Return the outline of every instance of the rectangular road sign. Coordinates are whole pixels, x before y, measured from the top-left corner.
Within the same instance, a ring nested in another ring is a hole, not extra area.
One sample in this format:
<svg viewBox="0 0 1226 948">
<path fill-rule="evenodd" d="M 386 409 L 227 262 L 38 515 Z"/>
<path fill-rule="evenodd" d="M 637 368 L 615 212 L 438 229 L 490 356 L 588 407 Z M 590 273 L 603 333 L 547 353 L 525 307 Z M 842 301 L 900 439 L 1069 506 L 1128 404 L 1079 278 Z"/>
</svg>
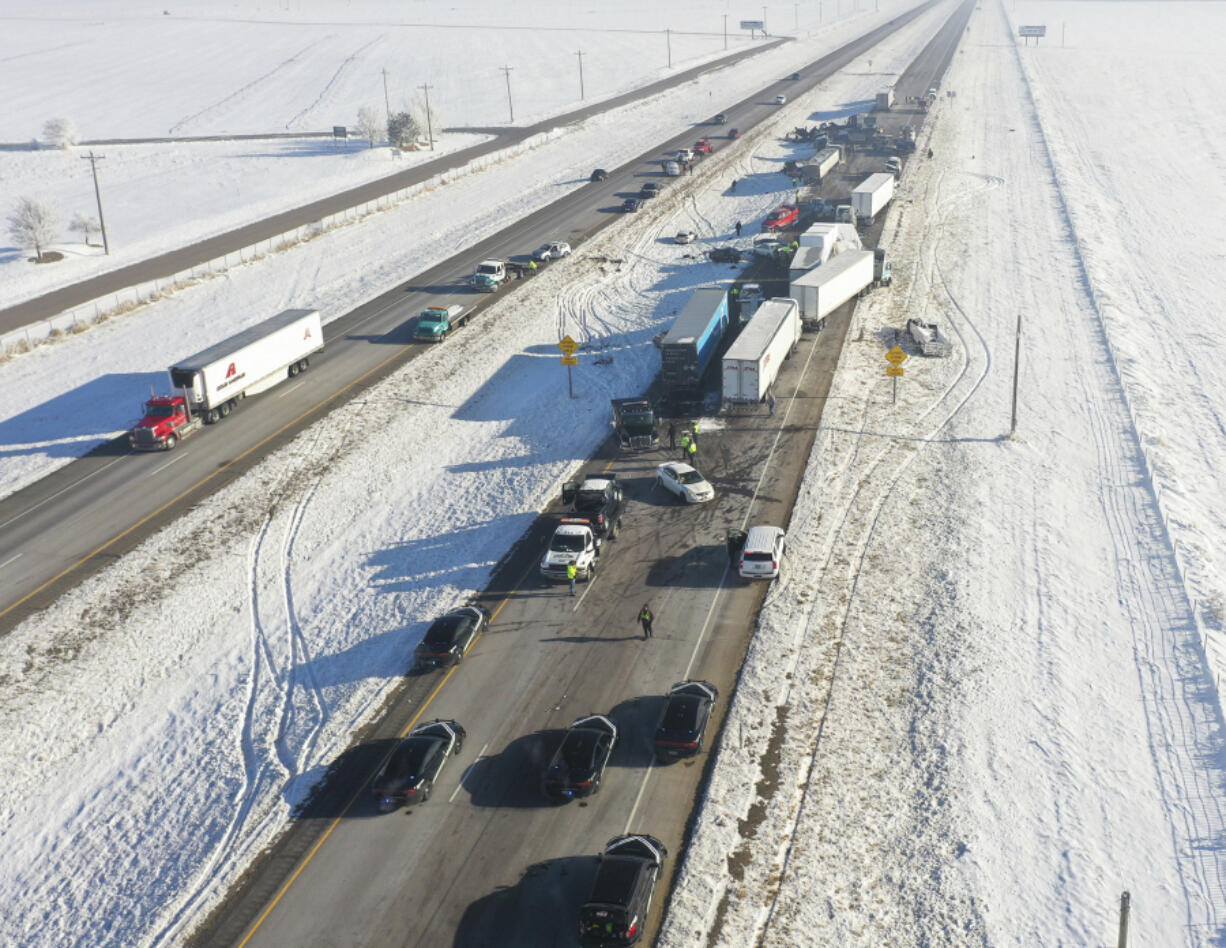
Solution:
<svg viewBox="0 0 1226 948">
<path fill-rule="evenodd" d="M 764 21 L 760 20 L 742 20 L 740 23 L 740 29 L 760 30 L 764 30 Z"/>
<path fill-rule="evenodd" d="M 905 368 L 891 366 L 886 368 L 885 372 L 887 377 L 903 377 L 905 374 Z"/>
<path fill-rule="evenodd" d="M 1023 25 L 1019 27 L 1019 37 L 1045 37 L 1046 33 L 1046 25 Z"/>
<path fill-rule="evenodd" d="M 578 359 L 573 356 L 561 356 L 561 364 L 570 366 L 574 366 L 578 365 Z"/>
</svg>

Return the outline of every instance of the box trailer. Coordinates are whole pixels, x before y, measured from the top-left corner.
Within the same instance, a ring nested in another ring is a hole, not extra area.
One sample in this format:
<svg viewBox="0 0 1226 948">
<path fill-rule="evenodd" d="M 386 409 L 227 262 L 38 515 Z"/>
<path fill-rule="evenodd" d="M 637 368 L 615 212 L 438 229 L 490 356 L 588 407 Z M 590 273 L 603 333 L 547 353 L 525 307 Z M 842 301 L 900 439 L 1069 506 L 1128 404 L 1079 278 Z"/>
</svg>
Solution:
<svg viewBox="0 0 1226 948">
<path fill-rule="evenodd" d="M 828 147 L 820 150 L 812 157 L 798 164 L 799 177 L 808 184 L 820 184 L 839 164 L 842 149 Z"/>
<path fill-rule="evenodd" d="M 862 222 L 871 224 L 875 216 L 887 206 L 894 193 L 895 177 L 890 173 L 876 173 L 869 176 L 851 192 L 851 201 L 857 217 Z"/>
<path fill-rule="evenodd" d="M 855 250 L 840 253 L 825 264 L 800 276 L 790 284 L 791 296 L 798 302 L 802 319 L 808 324 L 821 328 L 827 316 L 846 302 L 870 287 L 874 281 L 874 253 L 870 250 Z"/>
<path fill-rule="evenodd" d="M 800 276 L 825 263 L 830 258 L 833 245 L 833 241 L 829 241 L 820 246 L 801 245 L 793 256 L 789 266 L 789 283 L 795 280 Z"/>
<path fill-rule="evenodd" d="M 894 96 L 894 90 L 892 87 L 876 93 L 875 105 L 875 109 L 881 111 L 889 111 L 893 106 L 895 101 Z"/>
<path fill-rule="evenodd" d="M 311 355 L 324 348 L 320 316 L 316 310 L 296 309 L 280 313 L 172 366 L 168 372 L 174 391 L 168 395 L 155 395 L 144 404 L 142 419 L 129 431 L 129 443 L 135 450 L 170 450 L 183 438 L 196 432 L 202 424 L 212 424 L 229 415 L 239 400 L 267 389 L 306 370 Z"/>
<path fill-rule="evenodd" d="M 728 325 L 729 313 L 727 294 L 723 287 L 713 286 L 697 289 L 661 342 L 661 381 L 665 389 L 676 391 L 692 391 L 701 387 L 701 381 L 721 342 Z"/>
<path fill-rule="evenodd" d="M 799 306 L 795 299 L 775 298 L 764 302 L 725 354 L 722 361 L 722 395 L 725 406 L 757 404 L 763 401 L 777 377 L 784 360 L 791 355 L 799 341 L 802 329 Z"/>
</svg>

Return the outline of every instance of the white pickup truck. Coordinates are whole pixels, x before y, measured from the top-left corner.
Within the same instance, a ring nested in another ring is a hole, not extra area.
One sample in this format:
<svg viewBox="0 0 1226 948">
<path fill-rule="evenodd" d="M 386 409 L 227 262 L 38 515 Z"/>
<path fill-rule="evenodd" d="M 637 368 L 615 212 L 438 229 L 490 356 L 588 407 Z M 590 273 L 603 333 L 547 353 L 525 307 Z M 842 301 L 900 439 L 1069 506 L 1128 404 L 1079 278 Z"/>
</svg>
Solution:
<svg viewBox="0 0 1226 948">
<path fill-rule="evenodd" d="M 577 578 L 587 580 L 594 577 L 601 542 L 595 537 L 588 519 L 568 517 L 562 519 L 540 564 L 540 573 L 544 578 L 554 580 L 567 580 L 567 566 L 573 563 L 577 570 Z"/>
</svg>

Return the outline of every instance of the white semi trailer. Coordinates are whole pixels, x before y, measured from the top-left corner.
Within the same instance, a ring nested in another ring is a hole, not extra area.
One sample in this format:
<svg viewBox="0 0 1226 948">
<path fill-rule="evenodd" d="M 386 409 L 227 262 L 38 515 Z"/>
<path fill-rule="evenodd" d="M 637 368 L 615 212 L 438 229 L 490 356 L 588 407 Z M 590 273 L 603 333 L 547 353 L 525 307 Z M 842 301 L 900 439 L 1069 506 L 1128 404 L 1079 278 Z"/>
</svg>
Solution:
<svg viewBox="0 0 1226 948">
<path fill-rule="evenodd" d="M 859 221 L 866 225 L 871 225 L 876 214 L 884 210 L 894 195 L 895 177 L 891 173 L 876 173 L 869 176 L 851 192 L 851 204 Z"/>
<path fill-rule="evenodd" d="M 752 318 L 724 355 L 722 365 L 722 394 L 725 407 L 759 404 L 765 399 L 770 388 L 774 383 L 785 359 L 794 351 L 801 337 L 802 325 L 799 306 L 796 300 L 788 298 L 773 298 L 761 304 Z"/>
<path fill-rule="evenodd" d="M 854 250 L 838 254 L 826 263 L 800 276 L 790 284 L 791 297 L 798 302 L 802 319 L 807 323 L 822 327 L 827 316 L 849 300 L 874 285 L 874 253 L 870 250 Z"/>
</svg>

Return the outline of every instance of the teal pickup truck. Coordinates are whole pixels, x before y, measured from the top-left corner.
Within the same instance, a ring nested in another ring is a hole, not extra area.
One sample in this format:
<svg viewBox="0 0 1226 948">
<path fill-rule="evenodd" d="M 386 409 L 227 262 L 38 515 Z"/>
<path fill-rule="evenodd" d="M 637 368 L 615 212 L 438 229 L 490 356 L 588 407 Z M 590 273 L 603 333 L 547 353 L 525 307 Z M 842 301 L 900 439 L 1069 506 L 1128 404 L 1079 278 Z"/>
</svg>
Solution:
<svg viewBox="0 0 1226 948">
<path fill-rule="evenodd" d="M 458 304 L 445 307 L 429 307 L 420 314 L 415 331 L 414 338 L 419 341 L 441 342 L 454 329 L 463 326 L 468 320 L 471 314 L 469 309 Z"/>
</svg>

